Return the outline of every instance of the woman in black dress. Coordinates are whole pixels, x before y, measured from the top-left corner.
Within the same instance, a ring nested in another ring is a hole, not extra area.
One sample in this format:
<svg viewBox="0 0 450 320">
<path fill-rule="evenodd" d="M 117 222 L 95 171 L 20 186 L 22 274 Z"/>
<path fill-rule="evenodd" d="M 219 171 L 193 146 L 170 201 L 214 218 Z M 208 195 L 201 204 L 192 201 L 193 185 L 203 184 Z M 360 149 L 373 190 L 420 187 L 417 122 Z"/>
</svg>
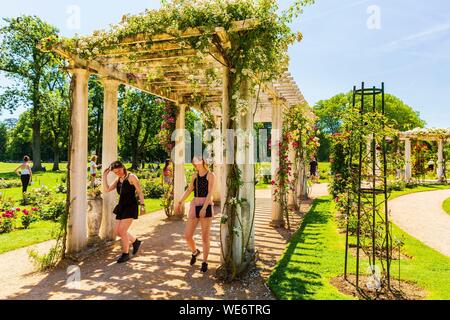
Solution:
<svg viewBox="0 0 450 320">
<path fill-rule="evenodd" d="M 115 233 L 121 238 L 122 244 L 122 256 L 118 259 L 117 263 L 124 263 L 130 259 L 129 253 L 130 243 L 133 247 L 133 255 L 136 255 L 142 242 L 128 232 L 133 220 L 137 220 L 139 215 L 139 206 L 141 214 L 145 214 L 145 208 L 144 197 L 139 180 L 134 174 L 128 173 L 124 165 L 120 161 L 116 161 L 107 169 L 103 172 L 103 186 L 105 193 L 116 190 L 120 196 L 119 202 L 113 212 L 116 216 Z M 109 186 L 107 177 L 110 172 L 112 172 L 118 177 L 111 186 L 110 184 Z M 137 193 L 139 197 L 139 204 L 135 194 Z"/>
</svg>

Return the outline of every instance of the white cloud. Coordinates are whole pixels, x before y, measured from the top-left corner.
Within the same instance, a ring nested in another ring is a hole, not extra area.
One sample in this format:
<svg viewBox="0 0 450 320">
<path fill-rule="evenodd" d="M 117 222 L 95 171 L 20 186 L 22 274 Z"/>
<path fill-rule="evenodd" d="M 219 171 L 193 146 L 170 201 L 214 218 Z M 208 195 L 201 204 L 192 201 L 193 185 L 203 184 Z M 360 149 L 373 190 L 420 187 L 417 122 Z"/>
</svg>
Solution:
<svg viewBox="0 0 450 320">
<path fill-rule="evenodd" d="M 403 38 L 398 40 L 392 41 L 380 47 L 381 51 L 386 52 L 392 52 L 413 47 L 430 40 L 438 38 L 450 31 L 450 23 L 445 24 L 437 25 L 429 29 L 416 33 L 407 36 Z"/>
</svg>

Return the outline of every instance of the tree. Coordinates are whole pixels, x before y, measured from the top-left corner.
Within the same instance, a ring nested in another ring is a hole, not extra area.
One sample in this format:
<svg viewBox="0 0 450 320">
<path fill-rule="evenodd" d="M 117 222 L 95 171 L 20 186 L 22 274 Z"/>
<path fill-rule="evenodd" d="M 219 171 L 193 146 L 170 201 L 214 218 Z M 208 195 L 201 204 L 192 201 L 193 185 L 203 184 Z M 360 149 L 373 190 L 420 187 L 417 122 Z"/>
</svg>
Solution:
<svg viewBox="0 0 450 320">
<path fill-rule="evenodd" d="M 49 140 L 53 154 L 53 171 L 59 171 L 60 156 L 61 156 L 63 150 L 67 150 L 69 137 L 68 136 L 70 106 L 69 93 L 69 85 L 64 74 L 60 73 L 54 75 L 54 77 L 51 90 L 47 92 L 43 97 L 43 121 L 42 131 L 43 135 L 43 140 Z"/>
<path fill-rule="evenodd" d="M 10 129 L 8 133 L 8 141 L 6 151 L 7 159 L 10 160 L 21 161 L 24 155 L 29 155 L 32 150 L 32 130 L 30 125 L 31 119 L 31 111 L 27 111 L 21 114 L 14 128 Z"/>
<path fill-rule="evenodd" d="M 0 161 L 5 161 L 6 159 L 6 148 L 8 136 L 8 129 L 6 124 L 4 123 L 0 123 Z"/>
<path fill-rule="evenodd" d="M 150 95 L 131 88 L 127 88 L 121 91 L 119 98 L 119 120 L 120 150 L 121 156 L 125 158 L 129 157 L 132 161 L 132 169 L 137 169 L 141 161 L 148 152 L 152 143 L 150 138 L 156 136 L 160 129 L 162 118 L 162 104 L 157 102 L 156 98 Z"/>
<path fill-rule="evenodd" d="M 41 39 L 53 36 L 57 36 L 58 30 L 54 27 L 35 16 L 28 16 L 24 15 L 13 19 L 3 19 L 7 24 L 0 28 L 0 70 L 6 72 L 6 76 L 14 81 L 14 85 L 7 88 L 0 97 L 0 109 L 14 110 L 20 105 L 24 105 L 31 108 L 31 112 L 32 140 L 33 161 L 34 165 L 33 170 L 38 171 L 42 169 L 41 162 L 41 120 L 43 108 L 43 97 L 48 90 L 57 66 L 59 59 L 52 53 L 40 51 L 37 46 L 41 41 Z"/>
<path fill-rule="evenodd" d="M 103 120 L 104 95 L 104 91 L 102 83 L 94 76 L 89 78 L 89 134 L 88 139 L 89 147 L 89 151 L 93 151 L 99 157 L 98 160 L 101 164 L 102 148 Z"/>
<path fill-rule="evenodd" d="M 335 133 L 338 133 L 342 123 L 343 114 L 349 111 L 352 103 L 352 92 L 346 93 L 342 93 L 338 94 L 326 100 L 318 101 L 314 107 L 314 111 L 318 118 L 317 125 L 320 131 L 321 146 L 318 151 L 318 158 L 322 161 L 327 161 L 329 156 L 330 142 L 329 136 Z M 418 127 L 424 127 L 425 123 L 420 117 L 420 113 L 414 110 L 398 98 L 390 94 L 385 94 L 385 111 L 387 118 L 394 122 L 393 128 L 402 131 L 409 130 Z M 377 108 L 381 109 L 381 96 L 377 96 L 376 102 Z M 371 102 L 367 102 L 366 107 L 371 106 Z"/>
</svg>

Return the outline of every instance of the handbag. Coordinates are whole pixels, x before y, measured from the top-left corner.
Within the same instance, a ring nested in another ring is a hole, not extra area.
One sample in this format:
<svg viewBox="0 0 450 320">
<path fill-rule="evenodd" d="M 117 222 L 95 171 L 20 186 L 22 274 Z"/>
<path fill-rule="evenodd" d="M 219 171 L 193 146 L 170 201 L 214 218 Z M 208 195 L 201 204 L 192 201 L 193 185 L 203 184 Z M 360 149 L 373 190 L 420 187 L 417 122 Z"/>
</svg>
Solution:
<svg viewBox="0 0 450 320">
<path fill-rule="evenodd" d="M 206 214 L 205 218 L 212 218 L 213 214 L 212 210 L 212 206 L 210 205 L 207 207 Z M 195 208 L 196 214 L 196 218 L 199 219 L 200 217 L 200 213 L 203 207 L 203 205 L 199 205 L 198 207 L 196 204 Z M 197 197 L 199 193 L 198 190 L 198 184 L 199 176 L 197 173 L 196 185 L 197 195 Z"/>
</svg>

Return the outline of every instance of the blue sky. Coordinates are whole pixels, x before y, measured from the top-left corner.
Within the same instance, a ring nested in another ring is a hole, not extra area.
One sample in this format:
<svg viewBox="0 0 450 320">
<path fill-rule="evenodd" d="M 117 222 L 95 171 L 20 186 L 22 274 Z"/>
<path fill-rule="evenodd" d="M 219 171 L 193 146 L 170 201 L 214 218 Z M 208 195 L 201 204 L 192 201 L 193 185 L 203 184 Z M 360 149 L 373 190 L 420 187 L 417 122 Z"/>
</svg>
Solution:
<svg viewBox="0 0 450 320">
<path fill-rule="evenodd" d="M 328 98 L 338 93 L 347 91 L 364 81 L 371 86 L 385 82 L 387 92 L 395 95 L 420 112 L 428 127 L 450 127 L 450 98 L 447 94 L 450 90 L 450 1 L 443 0 L 316 0 L 316 4 L 306 8 L 304 14 L 295 23 L 293 27 L 302 31 L 305 40 L 290 49 L 291 63 L 290 69 L 308 102 L 312 105 L 319 100 Z M 131 1 L 115 0 L 58 0 L 19 0 L 2 3 L 1 17 L 12 17 L 22 14 L 34 14 L 57 26 L 63 35 L 90 34 L 94 30 L 107 27 L 111 23 L 119 21 L 124 13 L 138 13 L 147 8 L 158 8 L 159 0 L 135 0 Z M 80 23 L 78 28 L 70 18 L 74 8 L 80 10 Z M 288 6 L 294 0 L 279 0 L 281 8 Z M 11 117 L 10 113 L 0 114 L 0 120 Z M 0 75 L 0 85 L 4 85 L 8 82 Z"/>
</svg>

